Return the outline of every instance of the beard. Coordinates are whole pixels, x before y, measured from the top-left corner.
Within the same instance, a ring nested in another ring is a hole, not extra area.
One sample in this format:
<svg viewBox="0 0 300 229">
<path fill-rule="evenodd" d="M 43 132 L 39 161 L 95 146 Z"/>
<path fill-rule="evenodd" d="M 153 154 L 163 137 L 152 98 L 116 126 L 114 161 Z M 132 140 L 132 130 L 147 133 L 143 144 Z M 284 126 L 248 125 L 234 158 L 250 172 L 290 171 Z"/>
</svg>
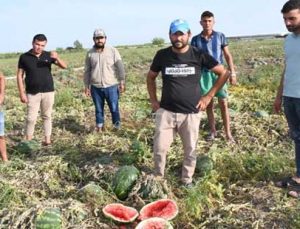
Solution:
<svg viewBox="0 0 300 229">
<path fill-rule="evenodd" d="M 300 30 L 300 24 L 298 25 L 290 26 L 286 26 L 287 30 L 290 32 L 299 32 Z"/>
<path fill-rule="evenodd" d="M 95 45 L 95 48 L 99 49 L 103 49 L 105 45 L 105 44 L 101 42 L 102 43 L 95 43 L 94 47 Z"/>
<path fill-rule="evenodd" d="M 171 42 L 173 47 L 176 49 L 181 49 L 185 48 L 188 44 L 189 43 L 184 43 L 180 41 L 174 41 L 176 42 Z"/>
</svg>

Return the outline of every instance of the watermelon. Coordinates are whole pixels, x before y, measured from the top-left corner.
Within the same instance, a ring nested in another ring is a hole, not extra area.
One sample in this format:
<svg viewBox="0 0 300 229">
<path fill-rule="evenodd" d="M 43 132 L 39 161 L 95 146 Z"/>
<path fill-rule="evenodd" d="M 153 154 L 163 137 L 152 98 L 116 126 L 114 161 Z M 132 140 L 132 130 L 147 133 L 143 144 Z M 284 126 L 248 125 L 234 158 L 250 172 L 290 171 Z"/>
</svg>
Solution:
<svg viewBox="0 0 300 229">
<path fill-rule="evenodd" d="M 102 210 L 103 214 L 107 217 L 112 219 L 115 221 L 123 223 L 128 223 L 132 222 L 137 218 L 139 214 L 137 210 L 134 208 L 126 206 L 122 204 L 117 203 L 113 203 L 105 206 Z"/>
<path fill-rule="evenodd" d="M 101 202 L 103 199 L 103 192 L 102 188 L 93 182 L 91 182 L 89 183 L 80 189 L 79 193 L 80 195 L 80 199 L 85 202 Z"/>
<path fill-rule="evenodd" d="M 58 208 L 45 208 L 41 213 L 37 215 L 35 222 L 35 225 L 36 229 L 60 229 L 61 227 L 62 222 L 60 209 Z"/>
<path fill-rule="evenodd" d="M 16 150 L 21 153 L 24 154 L 28 154 L 38 151 L 41 147 L 41 146 L 37 141 L 33 140 L 23 140 L 25 141 L 21 141 L 16 147 Z"/>
<path fill-rule="evenodd" d="M 178 208 L 176 202 L 172 200 L 168 199 L 162 199 L 155 201 L 144 206 L 140 211 L 140 219 L 143 220 L 154 217 L 157 217 L 162 218 L 166 220 L 171 220 L 174 218 L 175 218 L 178 213 Z"/>
<path fill-rule="evenodd" d="M 121 200 L 125 200 L 128 196 L 129 193 L 133 187 L 137 179 L 138 179 L 139 173 L 138 169 L 133 166 L 123 166 L 117 171 L 115 176 L 113 180 L 113 185 L 112 185 L 114 193 L 115 193 L 117 197 Z"/>
<path fill-rule="evenodd" d="M 256 117 L 259 118 L 265 118 L 269 117 L 269 115 L 267 111 L 261 110 L 260 111 L 256 111 L 255 114 Z"/>
<path fill-rule="evenodd" d="M 213 168 L 213 162 L 211 158 L 205 155 L 204 155 L 197 157 L 197 161 L 195 171 L 201 175 L 202 176 L 209 174 Z"/>
<path fill-rule="evenodd" d="M 156 217 L 152 217 L 154 218 L 151 218 L 144 220 L 139 223 L 135 229 L 173 229 L 172 225 L 166 220 L 162 218 Z"/>
</svg>

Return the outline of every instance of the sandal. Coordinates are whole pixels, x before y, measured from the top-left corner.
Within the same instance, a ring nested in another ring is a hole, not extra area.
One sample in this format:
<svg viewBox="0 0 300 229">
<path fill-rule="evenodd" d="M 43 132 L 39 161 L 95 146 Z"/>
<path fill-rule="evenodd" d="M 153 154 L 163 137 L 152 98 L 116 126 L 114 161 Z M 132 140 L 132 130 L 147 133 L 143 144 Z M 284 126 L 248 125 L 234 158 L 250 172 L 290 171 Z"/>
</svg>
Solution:
<svg viewBox="0 0 300 229">
<path fill-rule="evenodd" d="M 282 188 L 297 187 L 299 187 L 299 192 L 300 190 L 300 183 L 296 182 L 292 177 L 287 177 L 275 183 L 275 186 Z"/>
</svg>

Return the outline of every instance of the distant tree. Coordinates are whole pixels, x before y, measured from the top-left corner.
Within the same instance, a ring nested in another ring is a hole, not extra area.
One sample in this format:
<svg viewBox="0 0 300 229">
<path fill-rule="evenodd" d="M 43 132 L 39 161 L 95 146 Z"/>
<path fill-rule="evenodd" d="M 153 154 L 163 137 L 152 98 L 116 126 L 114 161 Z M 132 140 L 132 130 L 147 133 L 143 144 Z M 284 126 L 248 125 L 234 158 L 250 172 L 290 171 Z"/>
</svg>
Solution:
<svg viewBox="0 0 300 229">
<path fill-rule="evenodd" d="M 59 47 L 57 47 L 56 50 L 58 52 L 63 52 L 65 50 L 63 48 Z"/>
<path fill-rule="evenodd" d="M 77 39 L 76 42 L 75 40 L 73 44 L 75 49 L 83 49 L 83 47 L 82 43 L 80 43 Z"/>
<path fill-rule="evenodd" d="M 152 44 L 155 45 L 162 46 L 165 42 L 166 41 L 162 38 L 156 37 L 152 39 Z"/>
</svg>

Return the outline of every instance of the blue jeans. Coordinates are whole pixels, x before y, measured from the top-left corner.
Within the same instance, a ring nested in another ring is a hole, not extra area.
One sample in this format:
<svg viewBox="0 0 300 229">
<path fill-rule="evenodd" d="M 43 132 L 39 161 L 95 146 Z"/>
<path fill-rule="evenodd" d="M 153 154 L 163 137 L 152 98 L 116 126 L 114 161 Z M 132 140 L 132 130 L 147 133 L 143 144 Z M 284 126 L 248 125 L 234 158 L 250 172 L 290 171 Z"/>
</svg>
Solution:
<svg viewBox="0 0 300 229">
<path fill-rule="evenodd" d="M 112 117 L 112 122 L 114 126 L 119 126 L 120 124 L 120 117 L 118 101 L 119 99 L 119 94 L 118 85 L 117 85 L 105 88 L 99 88 L 92 86 L 91 87 L 91 95 L 95 106 L 96 124 L 98 127 L 102 127 L 104 123 L 104 107 L 105 101 L 106 101 L 109 107 Z"/>
<path fill-rule="evenodd" d="M 295 155 L 296 169 L 296 173 L 297 177 L 300 177 L 300 98 L 296 98 L 288 97 L 285 96 L 283 99 L 284 111 L 288 124 L 291 138 L 294 140 L 295 146 Z"/>
</svg>

